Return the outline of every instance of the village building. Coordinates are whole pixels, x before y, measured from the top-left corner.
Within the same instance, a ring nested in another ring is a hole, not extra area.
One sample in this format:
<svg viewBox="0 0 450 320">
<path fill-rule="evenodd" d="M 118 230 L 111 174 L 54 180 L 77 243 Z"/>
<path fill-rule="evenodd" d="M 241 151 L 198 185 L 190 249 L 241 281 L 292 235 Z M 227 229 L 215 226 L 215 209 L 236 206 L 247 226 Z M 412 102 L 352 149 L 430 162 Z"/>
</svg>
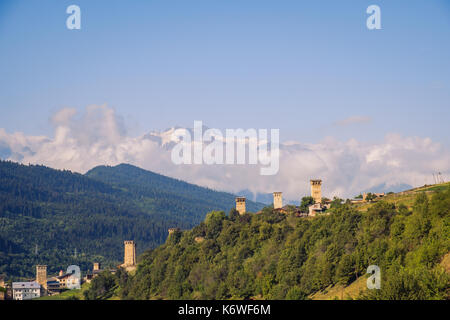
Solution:
<svg viewBox="0 0 450 320">
<path fill-rule="evenodd" d="M 326 209 L 327 208 L 320 203 L 316 203 L 311 205 L 308 208 L 308 216 L 309 216 L 313 217 L 317 215 L 316 214 L 324 212 Z"/>
<path fill-rule="evenodd" d="M 55 277 L 60 286 L 60 288 L 67 288 L 76 281 L 77 281 L 77 278 L 73 276 L 75 275 L 72 273 L 65 273 L 61 270 L 58 276 L 56 277 Z M 48 285 L 48 282 L 47 283 Z"/>
<path fill-rule="evenodd" d="M 291 211 L 291 207 L 287 205 L 285 205 L 285 206 L 277 208 L 274 208 L 273 211 L 276 212 L 280 213 L 287 214 Z"/>
<path fill-rule="evenodd" d="M 61 293 L 64 289 L 58 281 L 54 279 L 51 279 L 47 281 L 47 290 L 46 294 L 49 295 L 55 295 Z"/>
<path fill-rule="evenodd" d="M 38 283 L 34 281 L 35 282 L 13 282 L 12 284 L 13 298 L 15 300 L 30 300 L 35 298 L 39 298 L 41 295 L 41 285 Z"/>
<path fill-rule="evenodd" d="M 0 300 L 6 300 L 7 298 L 7 287 L 4 280 L 4 277 L 0 275 Z"/>
<path fill-rule="evenodd" d="M 85 283 L 86 282 L 89 283 L 102 272 L 105 271 L 100 268 L 100 263 L 96 262 L 94 262 L 92 271 L 88 271 L 83 279 Z"/>
<path fill-rule="evenodd" d="M 291 205 L 286 205 L 282 207 L 277 209 L 274 209 L 273 212 L 275 212 L 283 214 L 293 214 L 298 217 L 304 217 L 308 214 L 301 211 L 299 206 Z"/>
<path fill-rule="evenodd" d="M 373 200 L 381 198 L 385 196 L 385 193 L 368 193 L 364 192 L 362 195 L 362 201 L 365 202 L 371 199 L 367 199 L 369 194 L 371 194 L 374 198 Z"/>
</svg>

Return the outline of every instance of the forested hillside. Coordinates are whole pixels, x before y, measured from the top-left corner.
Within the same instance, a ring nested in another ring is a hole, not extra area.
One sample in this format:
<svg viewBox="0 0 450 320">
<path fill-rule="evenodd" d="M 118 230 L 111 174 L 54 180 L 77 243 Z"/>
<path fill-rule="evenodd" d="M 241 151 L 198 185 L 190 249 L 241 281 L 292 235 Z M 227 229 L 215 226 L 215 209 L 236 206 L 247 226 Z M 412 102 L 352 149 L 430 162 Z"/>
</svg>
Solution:
<svg viewBox="0 0 450 320">
<path fill-rule="evenodd" d="M 362 212 L 353 204 L 334 204 L 328 215 L 311 218 L 303 218 L 275 213 L 266 207 L 261 215 L 247 214 L 240 216 L 233 210 L 227 215 L 218 211 L 210 212 L 203 222 L 191 230 L 174 234 L 161 246 L 142 255 L 136 275 L 122 276 L 114 281 L 114 276 L 105 274 L 94 282 L 94 288 L 105 282 L 105 278 L 111 277 L 110 283 L 115 285 L 115 293 L 123 299 L 245 299 L 251 298 L 274 299 L 304 299 L 335 286 L 347 286 L 365 275 L 368 266 L 375 264 L 381 268 L 381 290 L 364 290 L 352 298 L 365 299 L 449 299 L 449 275 L 440 264 L 443 256 L 450 251 L 450 189 L 428 194 L 421 192 L 416 193 L 413 205 L 409 207 L 399 202 L 395 204 L 383 201 L 371 205 Z M 90 292 L 85 295 L 92 298 L 100 297 L 94 292 Z"/>
<path fill-rule="evenodd" d="M 84 270 L 91 269 L 93 261 L 99 261 L 105 265 L 114 265 L 123 259 L 123 241 L 129 239 L 136 240 L 138 253 L 157 246 L 165 241 L 168 227 L 191 228 L 202 220 L 208 211 L 215 209 L 227 210 L 234 205 L 234 195 L 217 192 L 158 175 L 130 166 L 122 165 L 114 168 L 100 167 L 93 170 L 86 176 L 68 171 L 55 170 L 47 167 L 34 165 L 26 166 L 11 162 L 0 161 L 0 274 L 6 274 L 8 278 L 33 277 L 35 264 L 47 264 L 50 272 L 56 272 L 72 264 L 78 264 Z M 186 201 L 188 191 L 183 194 L 184 188 L 195 191 L 196 201 Z M 250 203 L 256 209 L 259 205 Z M 141 180 L 140 175 L 146 176 Z"/>
<path fill-rule="evenodd" d="M 121 190 L 126 190 L 136 201 L 139 206 L 149 212 L 161 213 L 173 216 L 179 216 L 182 220 L 195 221 L 198 223 L 204 219 L 206 213 L 212 210 L 223 209 L 228 210 L 235 206 L 235 195 L 228 193 L 215 191 L 148 171 L 128 164 L 122 164 L 114 167 L 100 166 L 95 168 L 87 172 L 86 176 L 113 186 Z M 247 201 L 247 210 L 251 212 L 256 212 L 264 206 L 251 201 Z"/>
</svg>

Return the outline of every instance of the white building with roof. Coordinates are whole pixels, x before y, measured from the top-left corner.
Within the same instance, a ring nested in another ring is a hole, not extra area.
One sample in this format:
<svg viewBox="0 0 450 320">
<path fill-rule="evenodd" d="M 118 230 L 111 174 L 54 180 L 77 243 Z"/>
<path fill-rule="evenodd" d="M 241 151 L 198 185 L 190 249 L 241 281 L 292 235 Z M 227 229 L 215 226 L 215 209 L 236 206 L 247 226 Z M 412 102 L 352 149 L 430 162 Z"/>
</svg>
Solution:
<svg viewBox="0 0 450 320">
<path fill-rule="evenodd" d="M 321 212 L 325 211 L 326 207 L 320 203 L 314 203 L 308 207 L 309 211 L 308 216 L 312 216 L 312 217 L 316 216 L 317 213 L 321 213 Z"/>
<path fill-rule="evenodd" d="M 41 293 L 40 295 L 41 288 L 40 284 L 36 282 L 13 282 L 12 285 L 13 295 L 13 299 L 16 300 L 31 300 L 31 299 L 40 297 Z"/>
</svg>

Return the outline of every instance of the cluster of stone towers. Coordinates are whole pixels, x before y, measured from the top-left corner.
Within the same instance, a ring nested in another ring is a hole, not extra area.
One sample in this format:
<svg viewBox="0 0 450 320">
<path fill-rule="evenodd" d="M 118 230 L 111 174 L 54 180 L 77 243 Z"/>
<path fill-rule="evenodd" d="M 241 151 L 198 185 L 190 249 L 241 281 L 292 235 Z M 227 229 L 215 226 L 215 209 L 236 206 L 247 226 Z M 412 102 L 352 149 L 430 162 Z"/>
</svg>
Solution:
<svg viewBox="0 0 450 320">
<path fill-rule="evenodd" d="M 320 204 L 322 203 L 322 194 L 321 190 L 322 180 L 318 179 L 310 179 L 311 191 L 311 195 L 313 198 L 315 203 Z M 236 197 L 236 209 L 242 216 L 246 211 L 246 197 Z M 283 207 L 282 192 L 273 192 L 273 203 L 274 209 L 280 209 Z"/>
<path fill-rule="evenodd" d="M 124 242 L 125 249 L 124 256 L 124 262 L 121 266 L 125 268 L 128 271 L 132 270 L 136 268 L 136 247 L 134 241 L 128 240 Z M 311 195 L 314 199 L 315 203 L 320 204 L 322 201 L 322 197 L 321 188 L 322 180 L 316 179 L 310 180 L 311 188 Z M 246 197 L 235 197 L 236 205 L 236 209 L 239 213 L 241 215 L 245 214 L 246 210 Z M 273 203 L 274 209 L 282 209 L 283 207 L 282 192 L 273 192 Z M 42 276 L 46 279 L 46 266 L 37 266 L 37 280 L 40 284 L 39 280 Z M 169 236 L 174 233 L 180 230 L 179 228 L 168 228 Z M 94 264 L 94 269 L 99 269 L 98 265 Z"/>
<path fill-rule="evenodd" d="M 134 240 L 125 240 L 124 243 L 124 263 L 120 266 L 125 268 L 128 271 L 134 270 L 136 267 L 136 246 Z M 322 196 L 321 189 L 322 180 L 316 180 L 310 180 L 311 188 L 311 195 L 314 199 L 315 203 L 321 204 L 322 200 Z M 36 281 L 45 289 L 47 289 L 47 265 L 36 265 Z M 246 197 L 236 197 L 236 209 L 240 215 L 245 214 L 246 210 Z M 282 192 L 273 192 L 273 203 L 274 209 L 280 209 L 283 207 Z M 179 228 L 169 228 L 169 235 L 179 231 Z M 94 263 L 94 270 L 97 271 L 101 269 L 99 263 Z"/>
<path fill-rule="evenodd" d="M 128 241 L 124 241 L 124 263 L 120 266 L 125 268 L 128 271 L 133 271 L 136 267 L 136 247 L 135 242 L 131 240 L 126 240 Z M 36 282 L 39 283 L 44 290 L 47 290 L 47 265 L 36 265 Z M 100 263 L 94 261 L 93 266 L 93 271 L 100 271 Z"/>
</svg>

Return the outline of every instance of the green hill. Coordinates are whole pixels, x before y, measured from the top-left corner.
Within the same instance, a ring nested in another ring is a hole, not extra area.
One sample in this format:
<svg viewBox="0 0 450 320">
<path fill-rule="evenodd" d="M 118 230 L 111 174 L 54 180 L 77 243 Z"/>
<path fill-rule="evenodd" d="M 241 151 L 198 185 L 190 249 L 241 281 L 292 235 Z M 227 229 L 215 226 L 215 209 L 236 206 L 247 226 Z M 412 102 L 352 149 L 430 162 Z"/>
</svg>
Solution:
<svg viewBox="0 0 450 320">
<path fill-rule="evenodd" d="M 146 252 L 140 257 L 137 272 L 129 276 L 119 291 L 122 299 L 331 299 L 335 298 L 384 299 L 449 299 L 450 278 L 443 258 L 450 250 L 450 189 L 446 186 L 423 192 L 416 192 L 410 208 L 403 203 L 399 195 L 394 202 L 388 200 L 370 204 L 363 210 L 349 203 L 335 206 L 329 210 L 329 214 L 312 218 L 303 218 L 275 213 L 269 208 L 265 208 L 261 214 L 239 216 L 233 210 L 229 215 L 216 211 L 209 213 L 204 221 L 191 230 L 174 234 L 160 247 Z M 381 271 L 381 290 L 367 290 L 365 286 L 367 266 L 377 264 Z M 403 199 L 408 202 L 410 194 L 406 193 Z M 96 297 L 95 291 L 88 296 Z"/>
<path fill-rule="evenodd" d="M 55 273 L 71 264 L 78 264 L 83 271 L 91 268 L 93 260 L 112 266 L 123 259 L 123 241 L 129 239 L 136 240 L 138 252 L 155 247 L 164 242 L 167 237 L 167 229 L 171 227 L 191 228 L 203 220 L 207 212 L 214 209 L 227 210 L 234 205 L 234 195 L 228 193 L 218 192 L 159 175 L 128 165 L 120 165 L 116 167 L 97 167 L 83 175 L 36 165 L 27 166 L 11 162 L 0 161 L 0 273 L 14 279 L 34 276 L 34 264 L 48 264 L 49 273 Z M 263 206 L 249 201 L 249 208 L 259 209 Z"/>
<path fill-rule="evenodd" d="M 104 166 L 100 166 L 88 171 L 85 175 L 90 178 L 110 185 L 117 189 L 125 191 L 134 199 L 137 205 L 147 212 L 165 214 L 175 217 L 175 216 L 188 221 L 195 220 L 197 224 L 204 219 L 206 212 L 213 210 L 228 210 L 235 206 L 235 195 L 228 193 L 216 191 L 195 185 L 148 171 L 142 169 L 128 164 L 122 164 L 114 167 Z M 264 206 L 251 201 L 247 201 L 247 209 L 251 212 L 256 212 Z"/>
</svg>

